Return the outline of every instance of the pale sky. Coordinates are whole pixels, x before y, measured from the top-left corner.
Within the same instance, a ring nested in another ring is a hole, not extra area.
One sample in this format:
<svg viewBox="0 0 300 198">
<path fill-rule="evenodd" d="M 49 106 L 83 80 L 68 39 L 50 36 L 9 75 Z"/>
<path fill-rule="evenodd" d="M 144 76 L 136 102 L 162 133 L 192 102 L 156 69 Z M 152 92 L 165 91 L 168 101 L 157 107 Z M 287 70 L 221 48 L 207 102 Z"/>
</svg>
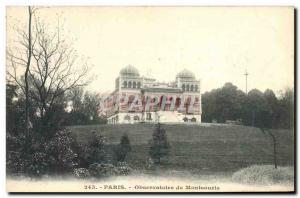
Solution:
<svg viewBox="0 0 300 198">
<path fill-rule="evenodd" d="M 58 15 L 61 16 L 60 23 L 63 27 L 61 33 L 69 39 L 74 41 L 74 47 L 80 55 L 89 57 L 89 62 L 94 68 L 90 71 L 98 77 L 88 86 L 89 90 L 100 92 L 113 91 L 115 79 L 118 75 L 121 68 L 129 64 L 133 65 L 139 70 L 141 75 L 150 75 L 160 81 L 168 82 L 174 80 L 177 73 L 185 68 L 191 70 L 202 83 L 201 87 L 203 92 L 223 86 L 227 82 L 231 82 L 245 91 L 245 78 L 244 73 L 247 68 L 249 73 L 248 82 L 248 89 L 257 88 L 263 91 L 267 88 L 271 88 L 276 92 L 287 87 L 293 88 L 294 80 L 294 17 L 293 8 L 289 7 L 200 7 L 48 7 L 39 9 L 37 14 L 49 24 L 49 30 L 53 30 L 58 23 Z M 7 7 L 7 40 L 12 39 L 13 35 L 10 31 L 10 25 L 18 21 L 26 23 L 27 8 L 21 7 Z"/>
</svg>

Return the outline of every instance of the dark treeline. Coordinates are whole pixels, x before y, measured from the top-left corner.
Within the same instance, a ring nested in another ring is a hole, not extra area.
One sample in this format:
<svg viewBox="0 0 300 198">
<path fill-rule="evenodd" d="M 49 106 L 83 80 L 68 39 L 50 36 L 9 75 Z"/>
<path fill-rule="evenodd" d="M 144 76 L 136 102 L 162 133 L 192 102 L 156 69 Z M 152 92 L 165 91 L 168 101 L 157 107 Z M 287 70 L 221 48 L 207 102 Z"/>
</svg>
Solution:
<svg viewBox="0 0 300 198">
<path fill-rule="evenodd" d="M 31 128 L 38 130 L 51 130 L 56 131 L 57 127 L 73 125 L 80 125 L 101 124 L 106 123 L 106 119 L 99 116 L 100 101 L 100 97 L 98 94 L 89 92 L 84 92 L 83 88 L 75 88 L 71 90 L 66 94 L 62 94 L 56 102 L 52 104 L 52 106 L 45 111 L 43 117 L 41 117 L 40 109 L 39 105 L 35 100 L 30 98 L 29 119 Z M 25 98 L 23 94 L 18 90 L 18 86 L 8 83 L 6 87 L 6 99 L 7 121 L 7 131 L 11 133 L 18 133 L 19 131 L 23 131 L 26 125 L 25 120 Z M 41 128 L 39 125 L 42 125 L 41 124 L 49 126 Z"/>
<path fill-rule="evenodd" d="M 287 89 L 281 92 L 277 98 L 275 94 L 272 90 L 268 89 L 263 92 L 257 89 L 252 89 L 247 94 L 239 89 L 231 83 L 226 83 L 222 88 L 214 89 L 209 92 L 205 92 L 202 96 L 202 122 L 213 122 L 224 123 L 227 121 L 236 121 L 247 126 L 251 126 L 269 128 L 293 128 L 294 124 L 294 91 L 290 89 Z"/>
</svg>

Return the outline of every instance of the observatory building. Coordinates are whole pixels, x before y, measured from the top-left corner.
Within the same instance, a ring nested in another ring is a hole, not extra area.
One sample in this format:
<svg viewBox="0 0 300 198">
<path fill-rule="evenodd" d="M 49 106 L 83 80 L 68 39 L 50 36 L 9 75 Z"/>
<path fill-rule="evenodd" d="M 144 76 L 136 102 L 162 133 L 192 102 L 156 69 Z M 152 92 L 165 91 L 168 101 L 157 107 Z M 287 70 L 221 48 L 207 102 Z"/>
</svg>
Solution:
<svg viewBox="0 0 300 198">
<path fill-rule="evenodd" d="M 109 96 L 104 99 L 102 110 L 102 114 L 106 116 L 109 124 L 137 123 L 142 122 L 182 123 L 186 122 L 193 123 L 201 123 L 201 101 L 200 80 L 197 80 L 193 72 L 185 69 L 178 73 L 173 81 L 168 83 L 157 82 L 157 79 L 141 76 L 136 68 L 130 65 L 128 65 L 120 71 L 119 75 L 115 81 L 115 89 Z"/>
</svg>

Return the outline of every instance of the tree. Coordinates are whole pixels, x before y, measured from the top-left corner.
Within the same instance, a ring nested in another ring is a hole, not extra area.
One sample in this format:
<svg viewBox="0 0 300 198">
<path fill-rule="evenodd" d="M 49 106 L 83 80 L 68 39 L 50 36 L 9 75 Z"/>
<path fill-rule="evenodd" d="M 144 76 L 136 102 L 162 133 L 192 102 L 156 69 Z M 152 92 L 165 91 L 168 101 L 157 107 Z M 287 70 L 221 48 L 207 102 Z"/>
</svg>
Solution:
<svg viewBox="0 0 300 198">
<path fill-rule="evenodd" d="M 203 109 L 203 121 L 210 122 L 212 122 L 212 120 L 216 120 L 219 122 L 223 123 L 227 120 L 234 120 L 241 119 L 243 114 L 242 110 L 242 106 L 246 96 L 245 93 L 244 93 L 231 83 L 225 83 L 223 87 L 218 89 L 215 89 L 210 92 L 207 92 L 202 95 Z"/>
<path fill-rule="evenodd" d="M 119 145 L 117 146 L 114 152 L 115 153 L 117 162 L 121 162 L 125 161 L 125 159 L 127 155 L 131 150 L 131 147 L 129 138 L 127 134 L 126 134 L 121 137 Z"/>
<path fill-rule="evenodd" d="M 85 153 L 85 158 L 88 165 L 95 163 L 101 164 L 101 163 L 105 162 L 106 158 L 106 149 L 105 151 L 106 140 L 104 136 L 100 134 L 97 134 L 96 131 L 92 131 L 92 137 L 90 141 L 88 143 Z"/>
<path fill-rule="evenodd" d="M 57 27 L 58 32 L 51 32 L 49 27 L 38 18 L 36 17 L 34 25 L 32 28 L 32 33 L 28 34 L 24 33 L 24 38 L 29 38 L 31 34 L 35 36 L 30 39 L 34 42 L 30 45 L 25 43 L 30 51 L 22 53 L 22 57 L 27 56 L 26 54 L 30 54 L 33 59 L 30 64 L 30 67 L 26 67 L 25 77 L 18 73 L 19 69 L 16 67 L 25 65 L 23 58 L 19 58 L 12 53 L 8 53 L 12 68 L 8 73 L 9 75 L 21 89 L 25 95 L 27 104 L 29 100 L 28 97 L 32 100 L 36 108 L 36 113 L 39 117 L 40 123 L 38 132 L 45 135 L 52 135 L 50 134 L 43 134 L 49 131 L 46 127 L 55 114 L 53 111 L 58 106 L 62 106 L 65 100 L 61 100 L 71 89 L 87 85 L 89 81 L 88 74 L 88 67 L 86 62 L 79 62 L 77 53 L 72 47 L 72 45 L 62 38 L 59 32 L 59 27 Z M 21 41 L 22 44 L 25 41 Z"/>
<path fill-rule="evenodd" d="M 150 147 L 149 150 L 149 154 L 156 164 L 160 164 L 161 162 L 161 158 L 168 155 L 169 154 L 170 146 L 169 142 L 168 142 L 165 129 L 162 129 L 160 124 L 159 122 L 156 126 L 156 128 L 152 135 L 152 139 L 149 142 Z"/>
<path fill-rule="evenodd" d="M 278 127 L 283 128 L 293 128 L 294 126 L 294 90 L 289 88 L 288 88 L 283 91 L 280 94 L 278 102 L 278 109 L 279 113 L 278 118 Z"/>
<path fill-rule="evenodd" d="M 100 124 L 105 123 L 105 119 L 99 116 L 100 104 L 101 98 L 99 94 L 98 93 L 88 92 L 84 92 L 83 88 L 79 87 L 76 88 L 71 90 L 71 91 L 68 96 L 71 104 L 71 110 L 68 115 L 68 119 L 66 125 L 77 125 L 96 124 Z"/>
<path fill-rule="evenodd" d="M 34 47 L 35 41 L 33 41 L 32 30 L 32 18 L 34 13 L 36 9 L 35 9 L 30 6 L 28 6 L 28 30 L 26 31 L 18 29 L 17 30 L 19 34 L 20 38 L 19 42 L 20 46 L 21 49 L 18 49 L 18 52 L 21 51 L 20 55 L 13 54 L 15 53 L 11 52 L 16 50 L 7 50 L 7 57 L 13 69 L 13 72 L 9 71 L 7 72 L 8 76 L 14 80 L 22 89 L 25 95 L 25 119 L 26 133 L 28 136 L 29 132 L 30 125 L 29 112 L 29 87 L 28 80 L 31 63 L 33 47 Z M 22 86 L 20 83 L 17 79 L 17 77 L 16 73 L 17 67 L 25 67 L 24 78 L 24 82 L 25 82 Z"/>
</svg>

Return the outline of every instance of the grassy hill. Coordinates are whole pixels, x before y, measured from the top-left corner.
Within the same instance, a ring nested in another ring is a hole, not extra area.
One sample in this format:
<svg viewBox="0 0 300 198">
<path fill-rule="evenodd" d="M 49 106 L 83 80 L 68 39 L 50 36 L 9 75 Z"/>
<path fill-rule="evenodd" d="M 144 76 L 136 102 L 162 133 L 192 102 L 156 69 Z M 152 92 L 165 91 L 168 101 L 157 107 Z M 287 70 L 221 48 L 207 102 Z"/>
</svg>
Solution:
<svg viewBox="0 0 300 198">
<path fill-rule="evenodd" d="M 171 149 L 169 157 L 165 161 L 165 166 L 177 169 L 183 169 L 203 171 L 233 171 L 252 164 L 273 164 L 273 146 L 270 137 L 261 133 L 259 129 L 251 127 L 232 125 L 187 125 L 173 124 L 171 125 L 163 125 L 163 128 L 166 129 L 168 139 L 171 145 Z M 127 134 L 131 142 L 132 150 L 127 159 L 131 163 L 137 166 L 143 166 L 148 156 L 148 142 L 152 137 L 152 133 L 155 127 L 153 124 L 137 124 L 133 125 L 127 124 L 121 125 L 73 126 L 70 128 L 76 139 L 82 143 L 86 143 L 91 137 L 91 131 L 94 130 L 104 135 L 110 143 L 118 144 L 122 134 Z M 292 165 L 294 153 L 294 134 L 293 130 L 275 130 L 278 141 L 278 157 L 279 165 Z"/>
</svg>

